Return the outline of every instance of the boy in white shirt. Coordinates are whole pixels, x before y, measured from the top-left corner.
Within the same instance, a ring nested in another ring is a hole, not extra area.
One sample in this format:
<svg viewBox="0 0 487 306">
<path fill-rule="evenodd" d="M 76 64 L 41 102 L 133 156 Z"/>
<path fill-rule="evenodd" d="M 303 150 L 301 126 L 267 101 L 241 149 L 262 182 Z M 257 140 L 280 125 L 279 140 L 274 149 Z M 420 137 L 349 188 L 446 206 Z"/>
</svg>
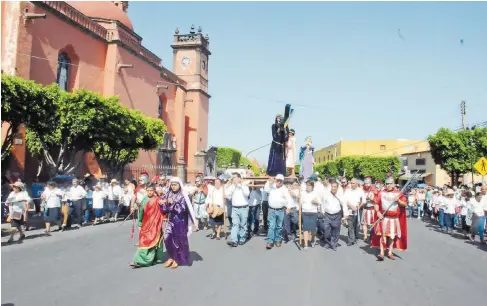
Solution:
<svg viewBox="0 0 487 306">
<path fill-rule="evenodd" d="M 255 236 L 257 235 L 259 230 L 260 216 L 262 200 L 262 195 L 260 189 L 252 185 L 248 185 L 251 189 L 250 195 L 248 200 L 249 206 L 248 223 L 247 221 L 248 229 L 248 237 Z M 252 229 L 252 224 L 254 225 L 253 230 Z"/>
</svg>

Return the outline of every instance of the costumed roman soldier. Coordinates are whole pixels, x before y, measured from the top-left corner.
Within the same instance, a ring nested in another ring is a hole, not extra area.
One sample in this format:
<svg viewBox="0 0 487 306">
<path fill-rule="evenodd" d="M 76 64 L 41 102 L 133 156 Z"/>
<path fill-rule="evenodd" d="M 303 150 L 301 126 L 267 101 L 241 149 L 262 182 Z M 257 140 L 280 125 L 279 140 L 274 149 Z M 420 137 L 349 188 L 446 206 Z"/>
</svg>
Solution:
<svg viewBox="0 0 487 306">
<path fill-rule="evenodd" d="M 377 218 L 374 206 L 374 200 L 377 195 L 378 191 L 373 183 L 372 185 L 372 180 L 370 176 L 366 176 L 364 180 L 364 184 L 363 189 L 365 196 L 366 202 L 363 206 L 363 218 L 362 223 L 364 235 L 364 241 L 368 240 L 368 226 L 371 226 L 375 222 Z"/>
<path fill-rule="evenodd" d="M 308 180 L 313 174 L 314 158 L 314 147 L 312 146 L 312 142 L 311 137 L 307 137 L 305 140 L 305 145 L 301 146 L 299 160 L 300 158 L 300 174 L 298 174 L 304 178 L 304 180 Z"/>
<path fill-rule="evenodd" d="M 375 199 L 375 208 L 377 216 L 380 220 L 372 231 L 371 246 L 380 248 L 379 260 L 383 260 L 384 256 L 385 248 L 388 248 L 388 256 L 391 260 L 395 259 L 393 252 L 393 249 L 402 250 L 407 250 L 407 230 L 406 217 L 407 197 L 400 191 L 395 189 L 393 176 L 389 176 L 386 180 L 386 189 L 379 191 Z"/>
<path fill-rule="evenodd" d="M 272 129 L 272 136 L 273 140 L 271 144 L 267 168 L 267 174 L 270 176 L 275 176 L 281 173 L 285 173 L 286 167 L 286 154 L 285 156 L 286 143 L 288 140 L 288 128 L 284 126 L 284 119 L 282 115 L 277 115 L 271 129 Z"/>
<path fill-rule="evenodd" d="M 291 177 L 295 177 L 295 173 L 294 168 L 295 170 L 296 156 L 296 145 L 295 130 L 290 128 L 288 140 L 286 143 L 286 167 Z"/>
</svg>

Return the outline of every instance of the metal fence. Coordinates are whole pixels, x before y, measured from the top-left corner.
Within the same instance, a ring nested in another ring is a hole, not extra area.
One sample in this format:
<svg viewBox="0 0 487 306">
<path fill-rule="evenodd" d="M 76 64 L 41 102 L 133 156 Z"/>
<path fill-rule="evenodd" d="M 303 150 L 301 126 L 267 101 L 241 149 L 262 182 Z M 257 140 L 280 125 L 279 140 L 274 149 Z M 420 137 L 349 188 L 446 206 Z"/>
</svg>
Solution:
<svg viewBox="0 0 487 306">
<path fill-rule="evenodd" d="M 133 178 L 137 179 L 141 173 L 145 172 L 149 173 L 150 178 L 151 177 L 162 174 L 172 176 L 177 176 L 177 166 L 155 165 L 143 165 L 141 166 L 126 166 L 123 171 L 123 179 L 129 179 Z"/>
</svg>

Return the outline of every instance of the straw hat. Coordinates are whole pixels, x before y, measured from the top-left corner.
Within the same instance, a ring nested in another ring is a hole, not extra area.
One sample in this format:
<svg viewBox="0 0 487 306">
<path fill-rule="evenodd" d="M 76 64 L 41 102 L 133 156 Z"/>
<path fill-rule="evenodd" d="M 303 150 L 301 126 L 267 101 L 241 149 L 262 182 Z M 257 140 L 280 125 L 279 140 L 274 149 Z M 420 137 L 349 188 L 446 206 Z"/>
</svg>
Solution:
<svg viewBox="0 0 487 306">
<path fill-rule="evenodd" d="M 453 195 L 454 195 L 454 191 L 452 189 L 448 189 L 446 193 L 446 196 Z"/>
<path fill-rule="evenodd" d="M 18 181 L 16 182 L 13 184 L 12 183 L 12 187 L 16 187 L 22 189 L 20 190 L 24 190 L 25 187 L 23 183 Z"/>
<path fill-rule="evenodd" d="M 120 183 L 115 179 L 112 179 L 110 183 L 113 184 L 115 183 L 116 184 Z"/>
</svg>

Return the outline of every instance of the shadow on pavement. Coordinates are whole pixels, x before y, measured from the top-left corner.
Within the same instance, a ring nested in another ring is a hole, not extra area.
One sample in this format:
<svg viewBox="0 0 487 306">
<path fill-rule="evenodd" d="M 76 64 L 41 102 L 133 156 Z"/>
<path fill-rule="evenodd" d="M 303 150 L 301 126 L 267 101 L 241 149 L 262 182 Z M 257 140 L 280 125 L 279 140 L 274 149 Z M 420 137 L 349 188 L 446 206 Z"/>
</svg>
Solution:
<svg viewBox="0 0 487 306">
<path fill-rule="evenodd" d="M 475 246 L 479 249 L 484 251 L 487 252 L 487 244 L 481 244 L 478 242 L 473 242 L 469 240 L 465 241 L 465 243 Z"/>
<path fill-rule="evenodd" d="M 1 304 L 1 306 L 14 306 L 14 304 L 12 303 L 3 303 L 5 304 Z"/>
<path fill-rule="evenodd" d="M 197 252 L 191 251 L 190 252 L 190 261 L 189 266 L 192 266 L 194 262 L 204 261 L 203 260 L 203 259 Z"/>
</svg>

